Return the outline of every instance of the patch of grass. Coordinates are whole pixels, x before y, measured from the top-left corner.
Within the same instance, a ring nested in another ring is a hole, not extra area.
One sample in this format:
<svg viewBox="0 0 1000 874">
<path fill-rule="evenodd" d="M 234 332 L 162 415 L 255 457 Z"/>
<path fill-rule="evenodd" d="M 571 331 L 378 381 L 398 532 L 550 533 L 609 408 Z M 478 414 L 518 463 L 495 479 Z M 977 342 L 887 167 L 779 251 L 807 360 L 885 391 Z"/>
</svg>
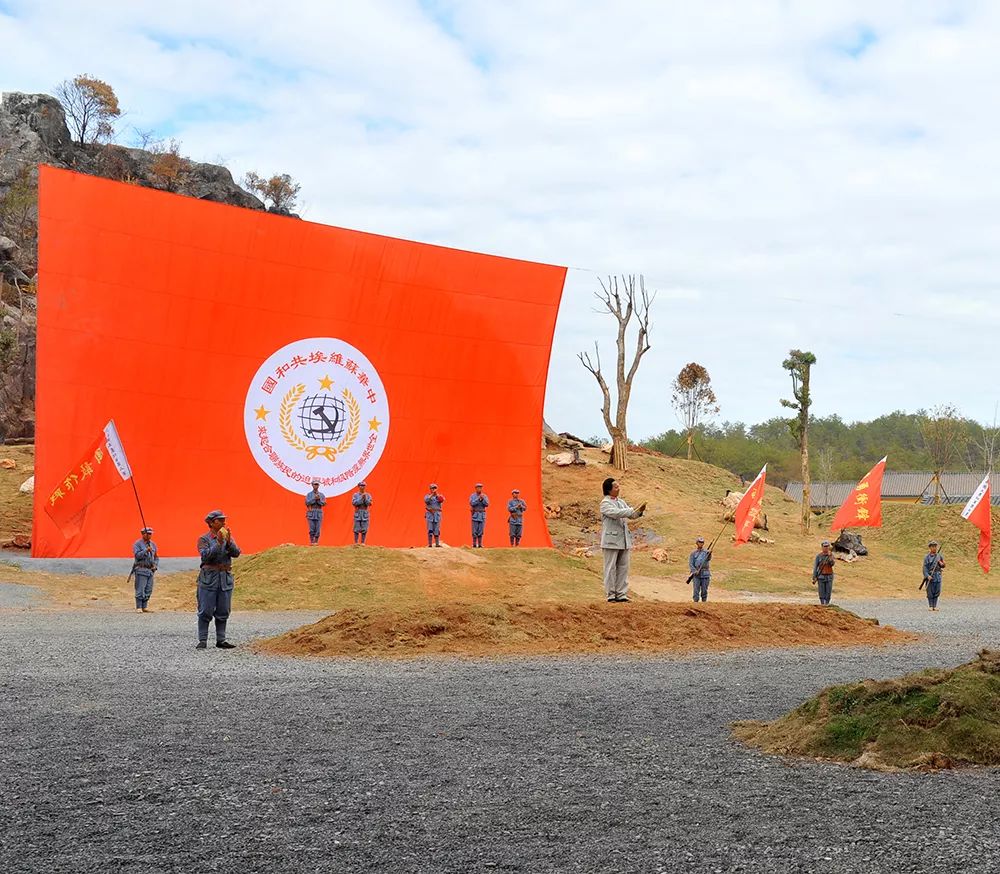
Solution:
<svg viewBox="0 0 1000 874">
<path fill-rule="evenodd" d="M 770 752 L 846 761 L 883 769 L 902 768 L 935 769 L 960 765 L 1000 765 L 1000 651 L 983 650 L 975 660 L 951 670 L 926 671 L 893 680 L 871 681 L 828 688 L 786 716 L 769 723 L 737 723 L 734 733 L 746 742 Z"/>
</svg>

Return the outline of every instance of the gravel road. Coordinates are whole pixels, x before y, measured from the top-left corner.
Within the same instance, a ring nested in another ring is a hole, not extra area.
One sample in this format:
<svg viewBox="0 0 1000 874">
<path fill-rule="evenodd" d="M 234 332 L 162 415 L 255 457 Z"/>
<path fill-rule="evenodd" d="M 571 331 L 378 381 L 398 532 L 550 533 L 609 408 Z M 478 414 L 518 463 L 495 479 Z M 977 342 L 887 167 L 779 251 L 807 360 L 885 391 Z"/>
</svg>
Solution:
<svg viewBox="0 0 1000 874">
<path fill-rule="evenodd" d="M 983 770 L 925 775 L 886 775 L 841 766 L 773 759 L 732 742 L 727 725 L 736 718 L 774 718 L 826 684 L 966 661 L 982 645 L 997 645 L 1000 601 L 946 601 L 937 615 L 917 601 L 848 604 L 859 613 L 938 636 L 915 645 L 881 650 L 778 650 L 673 658 L 442 659 L 407 662 L 268 658 L 244 648 L 195 652 L 193 615 L 39 611 L 12 604 L 0 616 L 0 872 L 455 872 L 502 871 L 656 872 L 1000 872 L 999 772 Z M 229 628 L 239 643 L 309 621 L 313 614 L 236 613 Z"/>
</svg>

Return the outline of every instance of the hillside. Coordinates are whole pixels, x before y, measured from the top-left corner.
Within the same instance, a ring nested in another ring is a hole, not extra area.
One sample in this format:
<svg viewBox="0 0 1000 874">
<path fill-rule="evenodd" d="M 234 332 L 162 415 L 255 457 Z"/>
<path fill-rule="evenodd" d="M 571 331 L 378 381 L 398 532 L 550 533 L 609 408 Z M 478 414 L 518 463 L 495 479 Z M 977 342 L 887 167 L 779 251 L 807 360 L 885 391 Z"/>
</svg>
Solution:
<svg viewBox="0 0 1000 874">
<path fill-rule="evenodd" d="M 699 532 L 710 541 L 721 529 L 719 502 L 728 489 L 740 489 L 738 477 L 711 465 L 650 454 L 633 454 L 629 471 L 621 477 L 623 497 L 634 505 L 648 501 L 648 515 L 635 526 L 637 547 L 632 561 L 632 584 L 637 594 L 668 600 L 687 599 L 687 557 Z M 530 551 L 486 550 L 478 556 L 448 550 L 447 561 L 413 577 L 407 551 L 382 550 L 378 573 L 446 588 L 453 577 L 465 587 L 491 584 L 489 580 L 519 573 L 533 580 L 539 572 L 548 589 L 585 575 L 597 586 L 601 573 L 598 506 L 602 480 L 612 473 L 599 450 L 583 450 L 586 466 L 557 467 L 542 460 L 544 503 L 561 507 L 560 515 L 548 522 L 555 547 L 572 560 L 566 563 L 544 551 Z M 834 599 L 877 597 L 919 598 L 920 564 L 928 538 L 942 541 L 947 564 L 942 604 L 959 595 L 1000 596 L 1000 583 L 982 574 L 975 560 L 978 530 L 960 518 L 958 506 L 883 505 L 884 527 L 862 532 L 872 554 L 853 563 L 837 562 Z M 832 515 L 816 518 L 813 535 L 804 538 L 799 532 L 798 506 L 778 489 L 768 487 L 764 503 L 772 544 L 732 545 L 730 524 L 714 550 L 712 600 L 732 599 L 740 594 L 812 600 L 816 595 L 810 579 L 813 558 Z M 15 533 L 30 533 L 32 497 L 16 491 L 32 469 L 33 447 L 5 447 L 0 456 L 17 460 L 17 470 L 0 470 L 0 543 Z M 293 570 L 279 549 L 241 561 L 242 573 L 254 575 L 267 566 L 261 585 L 274 574 L 272 585 L 281 586 L 304 574 L 321 574 L 322 561 L 317 557 L 298 556 Z M 370 549 L 363 552 L 349 550 L 337 560 L 364 579 L 377 552 Z M 669 560 L 661 563 L 652 558 L 653 548 L 665 549 Z M 300 591 L 299 607 L 319 606 Z M 503 525 L 503 514 L 493 514 L 490 525 Z"/>
<path fill-rule="evenodd" d="M 852 563 L 837 562 L 834 599 L 873 597 L 919 597 L 920 566 L 929 538 L 941 540 L 947 562 L 942 603 L 955 595 L 1000 596 L 1000 583 L 982 573 L 975 560 L 978 530 L 960 518 L 960 507 L 883 504 L 884 528 L 860 530 L 871 555 Z M 667 549 L 670 560 L 664 564 L 652 560 L 650 548 L 635 552 L 632 565 L 637 590 L 655 590 L 683 597 L 687 557 L 698 533 L 711 541 L 722 527 L 719 503 L 728 489 L 741 490 L 739 479 L 727 471 L 702 463 L 649 454 L 632 454 L 629 471 L 621 477 L 622 496 L 633 505 L 648 501 L 647 515 L 638 525 L 650 545 Z M 804 537 L 799 530 L 799 506 L 779 489 L 768 486 L 763 506 L 770 529 L 763 534 L 776 543 L 732 545 L 730 524 L 716 548 L 713 561 L 713 590 L 815 598 L 815 589 L 811 583 L 812 562 L 822 539 L 828 536 L 832 512 L 814 519 L 813 534 Z M 555 544 L 563 551 L 596 543 L 600 525 L 595 511 L 601 495 L 601 481 L 611 473 L 600 450 L 584 450 L 582 454 L 592 464 L 558 468 L 543 462 L 543 489 L 546 503 L 563 506 L 562 517 L 549 522 Z M 1000 519 L 994 508 L 994 526 Z"/>
</svg>

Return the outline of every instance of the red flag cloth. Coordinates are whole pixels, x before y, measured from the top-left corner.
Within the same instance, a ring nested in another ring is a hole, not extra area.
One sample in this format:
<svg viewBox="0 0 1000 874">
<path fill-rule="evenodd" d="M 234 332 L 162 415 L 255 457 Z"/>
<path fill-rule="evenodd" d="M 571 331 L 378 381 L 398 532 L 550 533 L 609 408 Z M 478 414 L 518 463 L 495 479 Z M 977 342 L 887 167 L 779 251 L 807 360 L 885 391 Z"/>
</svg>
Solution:
<svg viewBox="0 0 1000 874">
<path fill-rule="evenodd" d="M 114 422 L 110 421 L 82 457 L 54 487 L 45 502 L 45 511 L 67 540 L 82 532 L 88 506 L 94 501 L 118 485 L 131 478 L 131 471 Z"/>
<path fill-rule="evenodd" d="M 550 352 L 566 268 L 433 246 L 200 200 L 43 166 L 39 171 L 39 282 L 35 481 L 53 484 L 110 416 L 129 439 L 129 457 L 142 472 L 143 505 L 162 556 L 192 555 L 207 511 L 221 508 L 244 554 L 287 543 L 308 543 L 305 496 L 315 478 L 326 498 L 322 545 L 344 545 L 353 542 L 352 493 L 362 480 L 373 499 L 367 544 L 402 548 L 427 543 L 424 497 L 432 481 L 448 499 L 440 522 L 443 542 L 471 543 L 469 497 L 478 481 L 492 500 L 483 545 L 508 546 L 505 502 L 515 487 L 527 503 L 522 546 L 551 547 L 542 497 L 540 435 Z M 132 496 L 121 488 L 93 506 L 81 535 L 66 541 L 37 501 L 31 549 L 37 557 L 110 556 L 129 548 L 134 539 Z"/>
<path fill-rule="evenodd" d="M 990 569 L 991 545 L 991 514 L 990 475 L 987 474 L 974 493 L 962 511 L 961 516 L 980 528 L 980 538 L 977 553 L 977 559 L 984 572 L 988 573 Z"/>
<path fill-rule="evenodd" d="M 856 485 L 838 510 L 831 524 L 831 532 L 851 527 L 882 527 L 881 491 L 887 456 L 881 459 Z"/>
<path fill-rule="evenodd" d="M 744 494 L 736 508 L 734 515 L 734 521 L 736 530 L 735 539 L 736 546 L 744 543 L 749 539 L 754 527 L 755 522 L 759 515 L 764 494 L 766 477 L 766 463 L 751 485 Z"/>
</svg>

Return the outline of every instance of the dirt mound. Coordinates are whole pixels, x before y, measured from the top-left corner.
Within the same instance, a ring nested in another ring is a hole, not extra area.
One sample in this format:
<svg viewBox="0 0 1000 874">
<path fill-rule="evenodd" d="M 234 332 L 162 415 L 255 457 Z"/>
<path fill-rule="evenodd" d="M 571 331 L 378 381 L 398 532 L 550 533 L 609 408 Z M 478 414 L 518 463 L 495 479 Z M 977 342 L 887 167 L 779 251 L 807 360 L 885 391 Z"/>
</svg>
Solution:
<svg viewBox="0 0 1000 874">
<path fill-rule="evenodd" d="M 456 603 L 427 606 L 409 611 L 386 609 L 347 609 L 260 644 L 262 650 L 277 654 L 327 656 L 385 656 L 404 657 L 428 654 L 485 655 L 581 653 L 650 653 L 802 646 L 878 645 L 911 641 L 913 636 L 835 608 L 781 604 L 706 604 L 700 606 L 641 601 L 628 604 L 597 603 Z"/>
<path fill-rule="evenodd" d="M 828 688 L 787 715 L 771 723 L 745 722 L 733 726 L 737 738 L 768 752 L 842 761 L 880 770 L 910 769 L 935 770 L 963 765 L 1000 765 L 1000 651 L 983 650 L 974 661 L 950 670 L 929 670 L 891 680 L 865 682 Z"/>
</svg>

